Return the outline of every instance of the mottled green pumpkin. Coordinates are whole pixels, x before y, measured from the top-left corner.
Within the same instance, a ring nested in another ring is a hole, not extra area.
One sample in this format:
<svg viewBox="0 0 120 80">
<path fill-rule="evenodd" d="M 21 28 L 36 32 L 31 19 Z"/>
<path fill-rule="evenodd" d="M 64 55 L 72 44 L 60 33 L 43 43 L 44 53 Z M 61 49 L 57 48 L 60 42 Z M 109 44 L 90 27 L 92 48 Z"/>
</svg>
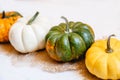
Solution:
<svg viewBox="0 0 120 80">
<path fill-rule="evenodd" d="M 76 22 L 70 21 L 69 23 L 65 17 L 61 17 L 64 19 L 65 19 L 66 23 L 61 23 L 57 26 L 52 27 L 46 36 L 46 49 L 49 56 L 53 59 L 57 61 L 61 61 L 63 62 L 70 61 L 76 59 L 77 59 L 81 56 L 85 54 L 86 51 L 91 45 L 94 41 L 94 32 L 92 28 L 88 25 L 84 23 L 80 22 Z"/>
</svg>

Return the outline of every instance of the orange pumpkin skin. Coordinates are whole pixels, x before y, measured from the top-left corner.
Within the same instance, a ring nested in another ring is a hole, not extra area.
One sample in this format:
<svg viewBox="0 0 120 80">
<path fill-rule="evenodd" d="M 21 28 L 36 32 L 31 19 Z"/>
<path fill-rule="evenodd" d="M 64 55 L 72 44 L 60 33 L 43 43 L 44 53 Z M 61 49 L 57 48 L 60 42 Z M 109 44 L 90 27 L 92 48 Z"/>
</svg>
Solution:
<svg viewBox="0 0 120 80">
<path fill-rule="evenodd" d="M 115 36 L 113 35 L 111 35 L 108 39 L 104 39 L 95 41 L 92 45 L 88 50 L 86 53 L 85 63 L 87 68 L 89 72 L 98 77 L 102 79 L 113 79 L 115 80 L 120 79 L 120 40 L 115 38 L 112 38 L 110 39 L 111 36 Z"/>
<path fill-rule="evenodd" d="M 9 42 L 8 36 L 9 32 L 9 30 L 13 24 L 17 21 L 18 18 L 22 17 L 21 14 L 15 11 L 9 11 L 11 12 L 6 12 L 0 13 L 0 42 Z"/>
</svg>

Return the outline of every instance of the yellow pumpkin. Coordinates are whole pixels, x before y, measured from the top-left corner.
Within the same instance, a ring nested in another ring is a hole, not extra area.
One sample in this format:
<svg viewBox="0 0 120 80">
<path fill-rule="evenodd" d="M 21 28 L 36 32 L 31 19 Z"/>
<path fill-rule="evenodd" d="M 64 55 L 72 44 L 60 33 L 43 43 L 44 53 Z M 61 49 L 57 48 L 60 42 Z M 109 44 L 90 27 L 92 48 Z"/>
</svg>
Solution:
<svg viewBox="0 0 120 80">
<path fill-rule="evenodd" d="M 14 23 L 15 23 L 18 18 L 22 17 L 21 14 L 17 13 L 19 12 L 13 11 L 8 12 L 2 11 L 4 12 L 0 13 L 0 42 L 7 42 L 10 40 L 8 38 L 9 30 Z"/>
<path fill-rule="evenodd" d="M 115 38 L 112 38 L 110 37 L 115 35 L 111 35 L 107 38 L 109 39 L 99 40 L 98 40 L 92 44 L 92 46 L 87 50 L 85 58 L 85 63 L 87 68 L 89 72 L 98 77 L 102 79 L 120 79 L 120 40 Z"/>
</svg>

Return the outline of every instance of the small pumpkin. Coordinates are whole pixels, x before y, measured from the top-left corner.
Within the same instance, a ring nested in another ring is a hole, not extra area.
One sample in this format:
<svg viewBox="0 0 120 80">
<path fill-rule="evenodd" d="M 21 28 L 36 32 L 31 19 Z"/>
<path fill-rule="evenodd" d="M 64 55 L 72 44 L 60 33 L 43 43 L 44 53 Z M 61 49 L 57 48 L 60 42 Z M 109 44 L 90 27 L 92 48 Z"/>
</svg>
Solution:
<svg viewBox="0 0 120 80">
<path fill-rule="evenodd" d="M 86 66 L 89 71 L 89 72 L 98 77 L 102 79 L 120 79 L 120 40 L 119 40 L 115 38 L 110 38 L 115 35 L 110 35 L 108 39 L 98 40 L 94 43 L 92 45 L 88 50 L 86 53 L 85 62 Z"/>
<path fill-rule="evenodd" d="M 81 56 L 84 55 L 85 51 L 89 48 L 94 41 L 94 33 L 92 28 L 88 25 L 84 23 L 80 22 L 74 22 L 72 21 L 68 22 L 68 20 L 64 17 L 62 15 L 62 18 L 67 22 L 65 23 L 60 23 L 59 25 L 55 26 L 54 26 L 51 28 L 46 36 L 46 49 L 48 53 L 49 56 L 53 59 L 57 61 L 61 61 L 63 62 L 70 61 L 76 59 L 77 59 Z"/>
<path fill-rule="evenodd" d="M 10 42 L 15 49 L 20 52 L 23 53 L 33 52 L 40 49 L 44 49 L 45 47 L 45 40 L 44 38 L 47 33 L 48 32 L 51 25 L 47 18 L 44 17 L 39 15 L 39 12 L 36 12 L 34 16 L 31 18 L 27 17 L 23 17 L 16 22 L 12 27 L 10 30 L 9 35 Z"/>
<path fill-rule="evenodd" d="M 9 42 L 8 33 L 9 35 L 9 30 L 14 23 L 18 20 L 18 18 L 22 17 L 23 16 L 19 13 L 15 11 L 5 12 L 4 10 L 1 14 L 0 12 L 0 42 Z"/>
</svg>

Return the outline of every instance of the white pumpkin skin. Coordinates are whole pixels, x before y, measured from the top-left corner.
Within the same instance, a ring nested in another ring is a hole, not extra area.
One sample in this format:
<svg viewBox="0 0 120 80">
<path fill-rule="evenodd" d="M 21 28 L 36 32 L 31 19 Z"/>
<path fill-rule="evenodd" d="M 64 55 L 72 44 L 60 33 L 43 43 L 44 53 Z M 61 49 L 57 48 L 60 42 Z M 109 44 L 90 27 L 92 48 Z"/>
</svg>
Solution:
<svg viewBox="0 0 120 80">
<path fill-rule="evenodd" d="M 33 52 L 40 49 L 44 49 L 45 47 L 45 36 L 49 30 L 51 25 L 47 19 L 39 15 L 38 15 L 34 21 L 31 23 L 33 24 L 27 25 L 27 23 L 30 18 L 22 18 L 17 21 L 12 27 L 9 32 L 9 38 L 10 42 L 15 49 L 20 52 L 23 53 Z"/>
</svg>

